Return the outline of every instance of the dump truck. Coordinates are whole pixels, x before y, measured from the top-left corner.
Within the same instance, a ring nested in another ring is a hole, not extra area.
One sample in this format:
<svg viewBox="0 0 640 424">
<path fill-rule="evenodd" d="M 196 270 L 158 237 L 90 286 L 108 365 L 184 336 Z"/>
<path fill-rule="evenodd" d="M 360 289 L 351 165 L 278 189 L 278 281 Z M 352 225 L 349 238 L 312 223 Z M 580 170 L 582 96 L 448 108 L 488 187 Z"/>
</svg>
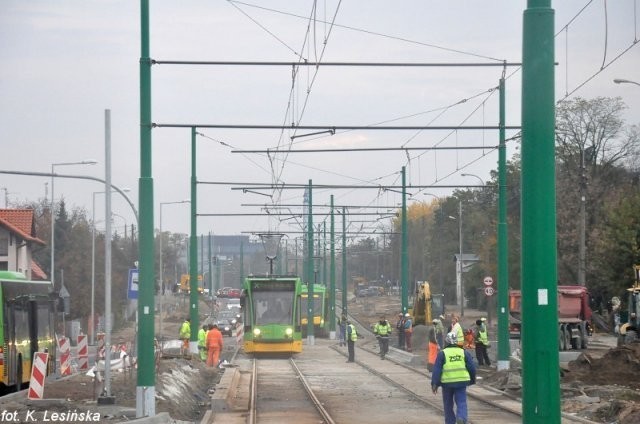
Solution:
<svg viewBox="0 0 640 424">
<path fill-rule="evenodd" d="M 588 345 L 588 339 L 592 332 L 591 320 L 592 312 L 589 303 L 589 293 L 586 287 L 582 286 L 561 285 L 557 287 L 558 321 L 558 331 L 559 349 L 563 351 L 571 349 L 586 349 Z M 509 325 L 510 337 L 520 339 L 522 317 L 521 306 L 521 300 L 522 296 L 520 290 L 510 290 L 509 295 L 510 322 Z"/>
</svg>

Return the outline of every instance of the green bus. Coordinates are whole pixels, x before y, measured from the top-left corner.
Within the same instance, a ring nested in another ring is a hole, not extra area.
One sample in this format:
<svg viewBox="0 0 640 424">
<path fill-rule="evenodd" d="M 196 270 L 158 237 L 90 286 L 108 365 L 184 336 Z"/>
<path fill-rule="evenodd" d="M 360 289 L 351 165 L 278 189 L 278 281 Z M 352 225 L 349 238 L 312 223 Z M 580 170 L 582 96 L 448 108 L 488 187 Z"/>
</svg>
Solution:
<svg viewBox="0 0 640 424">
<path fill-rule="evenodd" d="M 58 297 L 53 293 L 51 281 L 37 281 L 27 280 L 23 273 L 9 271 L 0 271 L 0 338 L 0 372 L 2 376 L 0 383 L 0 392 L 19 391 L 29 383 L 34 352 L 49 352 L 49 360 L 47 373 L 53 372 L 55 365 L 55 314 Z"/>
</svg>

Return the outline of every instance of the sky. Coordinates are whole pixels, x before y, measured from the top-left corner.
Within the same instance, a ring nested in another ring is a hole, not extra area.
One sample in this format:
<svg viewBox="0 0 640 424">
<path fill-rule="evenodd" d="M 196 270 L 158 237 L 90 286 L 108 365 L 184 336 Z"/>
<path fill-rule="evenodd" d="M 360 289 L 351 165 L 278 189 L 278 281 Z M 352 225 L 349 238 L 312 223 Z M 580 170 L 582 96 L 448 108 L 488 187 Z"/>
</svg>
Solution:
<svg viewBox="0 0 640 424">
<path fill-rule="evenodd" d="M 131 190 L 128 194 L 137 208 L 140 171 L 139 110 L 140 4 L 132 0 L 2 0 L 0 10 L 0 171 L 51 172 L 52 164 L 96 160 L 96 165 L 55 165 L 55 173 L 92 176 L 105 179 L 105 109 L 111 113 L 112 184 Z M 509 0 L 467 1 L 298 0 L 294 1 L 152 0 L 150 6 L 150 52 L 155 61 L 177 61 L 435 63 L 520 63 L 522 59 L 522 21 L 526 2 Z M 498 116 L 497 84 L 504 68 L 492 67 L 188 66 L 158 64 L 152 67 L 152 122 L 162 125 L 301 125 L 329 127 L 399 126 L 497 126 Z M 196 175 L 200 183 L 233 182 L 238 189 L 255 183 L 328 184 L 356 186 L 401 185 L 400 170 L 405 166 L 407 185 L 475 185 L 490 178 L 490 171 L 497 169 L 496 130 L 337 130 L 335 134 L 308 135 L 318 130 L 199 128 L 196 144 Z M 615 77 L 640 82 L 639 9 L 637 0 L 554 0 L 556 43 L 556 100 L 619 95 L 628 106 L 624 116 L 628 124 L 640 124 L 640 85 L 612 83 Z M 189 204 L 177 203 L 190 198 L 191 129 L 163 127 L 153 129 L 152 162 L 156 229 L 160 227 L 161 207 L 163 231 L 189 233 Z M 302 190 L 232 190 L 229 184 L 198 184 L 197 214 L 265 213 L 259 205 L 292 205 L 287 212 L 302 212 Z M 197 233 L 225 235 L 271 231 L 300 232 L 301 219 L 273 216 L 199 216 Z M 399 205 L 402 197 L 397 191 L 373 189 L 313 189 L 313 205 L 328 205 L 332 194 L 336 206 L 380 206 L 352 212 L 382 212 Z M 0 207 L 21 202 L 50 198 L 50 177 L 0 175 Z M 104 185 L 89 180 L 55 179 L 55 198 L 64 197 L 68 208 L 85 208 L 91 217 L 93 193 L 104 191 Z M 507 126 L 520 126 L 521 74 L 518 65 L 506 67 Z M 112 201 L 116 229 L 135 221 L 130 206 L 116 194 Z M 368 232 L 390 221 L 368 215 L 352 215 L 350 230 Z M 453 189 L 409 187 L 410 203 L 450 194 Z M 411 147 L 417 150 L 360 151 L 297 153 L 293 150 L 374 148 Z M 96 195 L 96 221 L 104 221 L 104 195 Z M 418 149 L 435 146 L 468 148 L 433 151 Z M 518 152 L 518 143 L 508 143 L 508 156 Z M 264 154 L 266 148 L 293 152 Z M 507 138 L 519 131 L 507 130 Z M 324 219 L 314 215 L 314 224 Z"/>
</svg>

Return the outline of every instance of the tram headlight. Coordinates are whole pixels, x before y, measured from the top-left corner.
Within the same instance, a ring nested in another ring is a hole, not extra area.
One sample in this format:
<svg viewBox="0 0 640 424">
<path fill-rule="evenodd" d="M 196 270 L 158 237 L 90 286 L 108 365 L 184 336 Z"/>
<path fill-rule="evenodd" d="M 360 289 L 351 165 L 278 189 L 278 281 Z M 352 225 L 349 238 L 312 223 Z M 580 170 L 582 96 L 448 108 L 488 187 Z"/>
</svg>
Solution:
<svg viewBox="0 0 640 424">
<path fill-rule="evenodd" d="M 289 327 L 287 329 L 286 327 L 285 334 L 290 337 L 293 333 L 293 329 Z"/>
<path fill-rule="evenodd" d="M 320 325 L 323 326 L 324 326 L 325 321 L 323 320 L 325 319 L 321 319 L 320 321 Z"/>
<path fill-rule="evenodd" d="M 256 337 L 260 336 L 261 332 L 259 328 L 254 328 L 253 333 L 255 337 L 256 335 Z"/>
</svg>

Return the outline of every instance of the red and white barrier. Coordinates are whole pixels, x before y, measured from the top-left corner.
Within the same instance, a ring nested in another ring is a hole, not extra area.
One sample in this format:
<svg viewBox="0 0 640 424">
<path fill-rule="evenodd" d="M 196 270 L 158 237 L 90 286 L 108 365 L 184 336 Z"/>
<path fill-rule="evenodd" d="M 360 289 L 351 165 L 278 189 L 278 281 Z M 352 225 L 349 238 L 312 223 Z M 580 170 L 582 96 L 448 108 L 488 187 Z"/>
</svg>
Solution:
<svg viewBox="0 0 640 424">
<path fill-rule="evenodd" d="M 77 338 L 77 357 L 78 369 L 83 371 L 88 370 L 88 341 L 86 335 L 78 335 Z"/>
<path fill-rule="evenodd" d="M 70 346 L 69 339 L 63 336 L 57 337 L 58 351 L 60 355 L 60 375 L 66 376 L 67 375 L 71 375 L 71 363 Z"/>
<path fill-rule="evenodd" d="M 29 390 L 28 395 L 28 399 L 42 399 L 48 360 L 48 353 L 40 352 L 35 352 L 34 357 L 31 374 Z"/>
<path fill-rule="evenodd" d="M 97 354 L 96 362 L 100 359 L 104 359 L 105 357 L 105 333 L 97 333 L 97 345 L 96 356 Z"/>
</svg>

